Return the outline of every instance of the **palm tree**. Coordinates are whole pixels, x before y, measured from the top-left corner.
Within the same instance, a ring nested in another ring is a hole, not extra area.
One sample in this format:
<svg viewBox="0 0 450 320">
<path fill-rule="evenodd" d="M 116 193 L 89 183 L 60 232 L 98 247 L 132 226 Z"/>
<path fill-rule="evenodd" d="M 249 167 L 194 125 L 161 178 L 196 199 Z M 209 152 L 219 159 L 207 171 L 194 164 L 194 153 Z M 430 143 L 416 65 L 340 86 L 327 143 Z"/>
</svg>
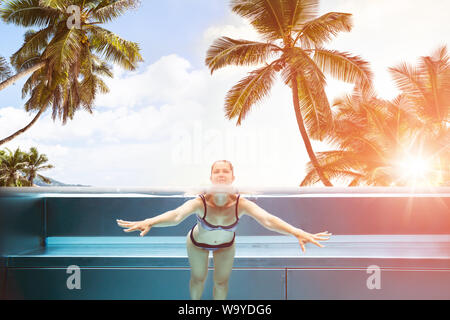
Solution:
<svg viewBox="0 0 450 320">
<path fill-rule="evenodd" d="M 318 17 L 319 0 L 231 0 L 232 11 L 248 20 L 266 42 L 239 40 L 223 37 L 217 39 L 209 49 L 205 61 L 211 73 L 228 65 L 257 65 L 265 62 L 265 65 L 255 70 L 230 89 L 226 97 L 225 106 L 226 118 L 231 119 L 237 117 L 238 126 L 254 105 L 269 93 L 275 79 L 276 72 L 281 72 L 284 81 L 292 90 L 293 102 L 297 123 L 309 157 L 324 186 L 333 186 L 321 168 L 313 151 L 308 133 L 312 139 L 323 140 L 325 133 L 333 128 L 333 121 L 330 106 L 324 88 L 326 84 L 324 72 L 342 81 L 360 84 L 365 87 L 370 86 L 372 76 L 366 62 L 356 56 L 352 56 L 348 53 L 325 49 L 322 45 L 340 32 L 352 30 L 351 14 L 335 12 L 331 12 Z M 272 56 L 276 59 L 267 63 Z"/>
<path fill-rule="evenodd" d="M 446 123 L 448 123 L 450 115 L 450 58 L 448 54 L 446 46 L 442 46 L 435 51 L 431 56 L 425 56 L 420 58 L 417 66 L 413 66 L 407 63 L 403 63 L 395 67 L 389 69 L 397 86 L 402 92 L 405 97 L 418 112 L 423 122 L 430 126 L 430 130 L 438 131 L 446 127 Z"/>
<path fill-rule="evenodd" d="M 45 154 L 40 154 L 35 147 L 31 147 L 30 152 L 25 155 L 26 165 L 27 166 L 23 169 L 23 173 L 25 173 L 29 186 L 33 186 L 34 179 L 38 176 L 41 180 L 48 184 L 52 183 L 49 178 L 42 175 L 37 172 L 40 171 L 50 169 L 55 167 L 50 164 L 45 164 L 49 161 Z"/>
<path fill-rule="evenodd" d="M 102 53 L 107 60 L 115 62 L 127 70 L 135 70 L 137 62 L 143 61 L 139 51 L 139 44 L 123 39 L 106 29 L 102 28 L 97 24 L 108 22 L 120 16 L 130 9 L 136 8 L 141 1 L 137 0 L 103 1 L 99 0 L 75 0 L 71 1 L 63 0 L 12 0 L 4 3 L 0 11 L 0 16 L 5 22 L 27 27 L 37 26 L 42 27 L 27 44 L 22 47 L 16 54 L 28 56 L 29 50 L 45 49 L 40 59 L 32 63 L 28 61 L 28 68 L 23 69 L 15 75 L 0 83 L 0 91 L 25 76 L 32 73 L 48 64 L 60 69 L 64 67 L 69 70 L 70 65 L 77 62 L 84 46 L 88 46 L 92 50 Z M 75 27 L 68 28 L 67 20 L 72 18 L 72 13 L 67 13 L 67 8 L 73 5 L 80 7 L 80 30 Z M 51 40 L 47 46 L 47 39 Z"/>
<path fill-rule="evenodd" d="M 32 73 L 24 88 L 23 93 L 31 93 L 31 98 L 26 107 L 27 110 L 35 109 L 40 111 L 30 124 L 7 138 L 0 141 L 0 145 L 12 139 L 29 128 L 45 110 L 49 103 L 53 105 L 53 121 L 58 113 L 61 117 L 64 125 L 68 117 L 72 119 L 74 111 L 79 107 L 80 103 L 84 104 L 84 108 L 90 112 L 96 89 L 107 92 L 107 88 L 97 75 L 112 75 L 111 70 L 106 66 L 105 61 L 113 62 L 128 70 L 135 70 L 137 63 L 143 61 L 138 44 L 123 39 L 98 25 L 113 20 L 128 10 L 135 7 L 139 4 L 138 0 L 117 1 L 81 0 L 76 1 L 54 0 L 14 0 L 5 3 L 1 11 L 1 16 L 5 22 L 28 27 L 36 26 L 41 28 L 38 32 L 31 31 L 26 35 L 24 44 L 11 58 L 13 64 L 16 68 L 17 74 L 0 84 L 0 90 L 22 77 Z M 78 5 L 80 9 L 80 28 L 68 28 L 68 21 L 72 15 L 66 11 L 69 5 Z"/>
<path fill-rule="evenodd" d="M 318 152 L 318 160 L 321 166 L 330 178 L 348 178 L 352 179 L 349 186 L 362 185 L 389 185 L 395 181 L 392 172 L 398 170 L 395 161 L 397 155 L 402 153 L 404 142 L 409 140 L 409 130 L 415 121 L 417 128 L 421 125 L 411 113 L 408 113 L 398 106 L 404 101 L 400 96 L 395 103 L 389 103 L 381 99 L 377 98 L 373 90 L 362 90 L 358 86 L 352 94 L 338 99 L 333 102 L 335 127 L 327 135 L 326 139 L 327 143 L 338 146 L 337 150 Z M 310 161 L 307 165 L 307 173 L 301 184 L 303 186 L 312 185 L 320 180 Z"/>
<path fill-rule="evenodd" d="M 332 106 L 337 108 L 335 116 L 335 130 L 327 134 L 327 142 L 336 145 L 339 149 L 318 153 L 318 160 L 325 172 L 332 178 L 348 178 L 352 179 L 349 186 L 363 185 L 384 186 L 407 186 L 421 178 L 431 185 L 440 185 L 441 169 L 430 164 L 431 168 L 424 177 L 417 176 L 419 172 L 405 172 L 408 166 L 413 170 L 420 171 L 425 168 L 415 168 L 411 166 L 416 161 L 424 158 L 433 162 L 439 148 L 434 147 L 449 141 L 449 134 L 433 137 L 433 142 L 427 138 L 426 129 L 416 109 L 412 108 L 405 95 L 401 94 L 392 101 L 387 101 L 377 98 L 374 91 L 357 88 L 353 94 L 337 99 Z M 307 176 L 302 181 L 302 186 L 311 185 L 320 181 L 311 163 L 307 163 Z"/>
<path fill-rule="evenodd" d="M 108 93 L 109 89 L 100 76 L 113 77 L 111 67 L 104 61 L 94 54 L 90 54 L 91 61 L 85 61 L 77 72 L 80 74 L 75 74 L 73 69 L 68 73 L 53 69 L 50 73 L 46 68 L 42 68 L 34 72 L 32 76 L 26 81 L 22 90 L 22 98 L 30 94 L 30 98 L 24 105 L 26 111 L 40 110 L 38 112 L 29 124 L 6 138 L 0 140 L 0 145 L 6 143 L 27 130 L 35 123 L 43 112 L 51 105 L 53 110 L 52 115 L 54 122 L 58 114 L 64 126 L 68 118 L 72 120 L 75 112 L 82 105 L 86 111 L 92 114 L 93 105 L 97 92 Z M 18 69 L 22 67 L 24 58 L 19 59 L 15 53 L 11 59 L 15 68 Z M 41 53 L 30 52 L 26 60 L 33 60 L 33 57 L 39 57 Z M 36 33 L 32 31 L 25 33 L 25 42 Z M 83 76 L 81 82 L 79 75 Z"/>
<path fill-rule="evenodd" d="M 448 164 L 450 160 L 450 135 L 449 131 L 450 117 L 450 58 L 446 46 L 442 46 L 433 52 L 431 56 L 425 56 L 420 58 L 417 66 L 404 63 L 390 69 L 392 75 L 397 86 L 402 92 L 405 97 L 412 108 L 416 110 L 423 124 L 424 133 L 422 138 L 426 141 L 428 146 L 435 157 L 437 157 L 444 175 L 444 180 L 449 181 L 450 177 L 450 170 Z"/>
<path fill-rule="evenodd" d="M 25 176 L 22 175 L 21 172 L 26 167 L 27 163 L 25 158 L 25 154 L 18 147 L 14 153 L 9 149 L 5 148 L 10 154 L 6 154 L 4 151 L 0 156 L 0 186 L 12 187 L 19 186 L 28 186 L 28 181 Z"/>
<path fill-rule="evenodd" d="M 38 171 L 49 169 L 54 167 L 53 165 L 45 164 L 49 160 L 45 154 L 40 154 L 35 147 L 31 147 L 29 153 L 21 151 L 18 147 L 13 153 L 10 149 L 5 148 L 9 153 L 8 155 L 4 150 L 0 150 L 0 186 L 34 186 L 33 182 L 36 177 L 37 176 L 46 183 L 51 183 L 50 179 L 38 173 Z"/>
</svg>

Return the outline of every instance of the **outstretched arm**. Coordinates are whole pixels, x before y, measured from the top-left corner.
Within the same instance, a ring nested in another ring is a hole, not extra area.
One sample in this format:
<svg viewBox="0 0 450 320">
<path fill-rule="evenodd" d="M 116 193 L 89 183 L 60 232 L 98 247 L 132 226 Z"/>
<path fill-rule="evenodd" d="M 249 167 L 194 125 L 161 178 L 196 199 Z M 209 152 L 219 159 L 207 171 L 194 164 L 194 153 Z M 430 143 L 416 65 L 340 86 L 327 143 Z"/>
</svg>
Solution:
<svg viewBox="0 0 450 320">
<path fill-rule="evenodd" d="M 265 228 L 282 234 L 293 235 L 298 239 L 303 252 L 305 252 L 304 244 L 311 242 L 315 244 L 320 247 L 324 247 L 317 241 L 319 240 L 323 241 L 328 240 L 331 234 L 327 231 L 320 233 L 315 234 L 311 234 L 293 226 L 279 218 L 269 213 L 263 209 L 253 202 L 242 197 L 239 205 L 243 209 L 244 213 L 252 217 Z"/>
<path fill-rule="evenodd" d="M 192 214 L 196 213 L 199 209 L 202 203 L 200 199 L 196 198 L 187 201 L 179 207 L 173 210 L 168 211 L 160 215 L 140 221 L 126 221 L 118 219 L 117 220 L 118 225 L 124 228 L 126 228 L 123 232 L 141 231 L 140 236 L 144 236 L 153 227 L 161 227 L 174 226 L 180 223 Z"/>
<path fill-rule="evenodd" d="M 165 213 L 145 220 L 153 227 L 159 227 L 174 226 L 180 223 L 192 214 L 196 213 L 202 204 L 201 200 L 199 198 L 195 198 L 187 201 L 177 208 L 173 210 L 168 211 Z"/>
</svg>

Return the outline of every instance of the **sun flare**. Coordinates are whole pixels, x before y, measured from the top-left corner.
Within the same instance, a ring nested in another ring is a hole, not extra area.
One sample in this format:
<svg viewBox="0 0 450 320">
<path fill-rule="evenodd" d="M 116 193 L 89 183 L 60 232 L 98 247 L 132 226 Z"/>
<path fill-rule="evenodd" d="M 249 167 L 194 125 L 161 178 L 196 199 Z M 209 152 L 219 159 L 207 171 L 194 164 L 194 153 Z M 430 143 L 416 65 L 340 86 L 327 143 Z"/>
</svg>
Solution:
<svg viewBox="0 0 450 320">
<path fill-rule="evenodd" d="M 427 159 L 419 157 L 410 156 L 410 157 L 403 159 L 402 173 L 407 176 L 417 178 L 422 178 L 426 177 L 429 173 L 431 169 L 430 163 Z"/>
<path fill-rule="evenodd" d="M 415 186 L 432 186 L 436 184 L 441 177 L 440 171 L 432 160 L 431 158 L 420 155 L 409 154 L 409 155 L 404 156 L 401 160 L 396 163 L 397 172 L 398 176 L 398 180 L 408 185 Z"/>
</svg>

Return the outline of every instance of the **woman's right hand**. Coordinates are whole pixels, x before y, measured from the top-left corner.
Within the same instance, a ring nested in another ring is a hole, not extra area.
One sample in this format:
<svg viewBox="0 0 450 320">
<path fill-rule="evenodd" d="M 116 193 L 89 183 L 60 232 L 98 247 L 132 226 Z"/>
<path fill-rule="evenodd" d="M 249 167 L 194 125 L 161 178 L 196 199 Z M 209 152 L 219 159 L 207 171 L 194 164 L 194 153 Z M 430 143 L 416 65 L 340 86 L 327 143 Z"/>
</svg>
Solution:
<svg viewBox="0 0 450 320">
<path fill-rule="evenodd" d="M 123 231 L 125 232 L 140 231 L 141 231 L 140 236 L 142 236 L 146 235 L 151 228 L 152 227 L 149 221 L 148 220 L 138 221 L 126 221 L 118 219 L 116 219 L 117 222 L 120 227 L 125 228 L 129 228 Z"/>
</svg>

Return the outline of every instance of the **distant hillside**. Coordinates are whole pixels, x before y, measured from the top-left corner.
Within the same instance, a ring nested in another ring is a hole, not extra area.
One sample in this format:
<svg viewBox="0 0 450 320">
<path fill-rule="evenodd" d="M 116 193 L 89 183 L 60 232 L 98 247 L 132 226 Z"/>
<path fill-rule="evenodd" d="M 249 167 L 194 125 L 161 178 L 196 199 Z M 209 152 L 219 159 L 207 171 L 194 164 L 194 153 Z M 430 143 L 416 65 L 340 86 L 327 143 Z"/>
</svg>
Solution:
<svg viewBox="0 0 450 320">
<path fill-rule="evenodd" d="M 51 184 L 48 184 L 44 182 L 38 177 L 36 177 L 33 182 L 36 185 L 41 187 L 56 186 L 65 186 L 84 187 L 91 187 L 90 185 L 72 184 L 66 184 L 56 180 L 49 178 L 51 182 Z"/>
</svg>

